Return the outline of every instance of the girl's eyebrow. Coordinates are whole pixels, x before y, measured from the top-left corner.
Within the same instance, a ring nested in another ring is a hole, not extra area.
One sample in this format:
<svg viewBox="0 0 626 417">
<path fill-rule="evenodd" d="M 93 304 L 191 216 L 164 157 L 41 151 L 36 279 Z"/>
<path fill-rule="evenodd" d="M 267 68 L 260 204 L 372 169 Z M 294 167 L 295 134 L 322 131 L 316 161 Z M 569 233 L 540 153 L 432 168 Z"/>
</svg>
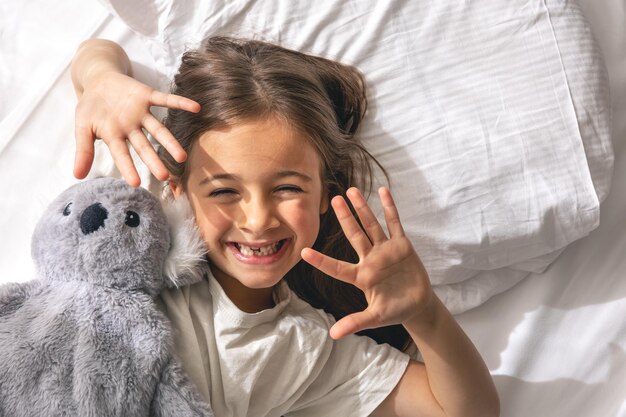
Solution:
<svg viewBox="0 0 626 417">
<path fill-rule="evenodd" d="M 214 181 L 219 180 L 239 180 L 240 178 L 236 175 L 228 173 L 217 173 L 219 174 L 209 175 L 200 181 L 199 186 L 202 186 Z M 307 182 L 311 182 L 312 178 L 305 174 L 298 171 L 292 170 L 283 170 L 285 171 L 280 171 L 274 174 L 274 177 L 278 178 L 295 177 L 299 178 Z"/>
<path fill-rule="evenodd" d="M 297 171 L 291 170 L 286 170 L 284 171 L 280 171 L 274 175 L 276 176 L 274 177 L 281 178 L 282 178 L 294 176 L 299 178 L 307 182 L 311 182 L 312 178 L 305 174 Z"/>
<path fill-rule="evenodd" d="M 235 180 L 239 179 L 239 177 L 233 174 L 225 173 L 221 173 L 213 175 L 209 175 L 200 181 L 199 186 L 201 186 L 214 181 L 219 180 Z"/>
</svg>

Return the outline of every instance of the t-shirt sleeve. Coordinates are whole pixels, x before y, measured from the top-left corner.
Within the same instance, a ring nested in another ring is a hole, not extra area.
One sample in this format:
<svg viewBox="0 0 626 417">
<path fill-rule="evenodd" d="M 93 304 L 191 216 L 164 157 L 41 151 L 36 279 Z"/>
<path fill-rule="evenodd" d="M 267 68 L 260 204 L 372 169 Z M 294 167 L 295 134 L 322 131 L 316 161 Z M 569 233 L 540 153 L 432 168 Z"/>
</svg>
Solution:
<svg viewBox="0 0 626 417">
<path fill-rule="evenodd" d="M 369 416 L 375 409 L 393 390 L 404 373 L 410 359 L 408 355 L 386 344 L 379 345 L 368 337 L 352 335 L 334 342 L 332 351 L 318 377 L 307 389 L 284 417 L 316 417 L 323 416 L 360 417 Z"/>
</svg>

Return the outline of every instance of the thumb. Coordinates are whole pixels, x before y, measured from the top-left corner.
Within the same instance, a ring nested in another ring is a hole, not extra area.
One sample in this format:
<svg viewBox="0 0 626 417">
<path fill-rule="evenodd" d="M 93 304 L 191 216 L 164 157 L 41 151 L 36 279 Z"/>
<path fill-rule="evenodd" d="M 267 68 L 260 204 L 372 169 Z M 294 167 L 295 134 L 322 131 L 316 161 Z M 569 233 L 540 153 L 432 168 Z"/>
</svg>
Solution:
<svg viewBox="0 0 626 417">
<path fill-rule="evenodd" d="M 366 310 L 348 315 L 339 320 L 330 328 L 330 337 L 337 340 L 346 336 L 366 329 L 378 327 L 378 321 L 375 315 L 367 309 Z"/>
</svg>

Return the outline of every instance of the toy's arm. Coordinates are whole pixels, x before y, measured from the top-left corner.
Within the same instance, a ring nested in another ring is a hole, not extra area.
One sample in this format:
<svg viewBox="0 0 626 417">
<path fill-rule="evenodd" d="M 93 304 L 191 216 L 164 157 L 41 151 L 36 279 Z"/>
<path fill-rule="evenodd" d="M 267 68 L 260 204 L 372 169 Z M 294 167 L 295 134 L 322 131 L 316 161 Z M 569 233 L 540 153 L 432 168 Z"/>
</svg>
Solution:
<svg viewBox="0 0 626 417">
<path fill-rule="evenodd" d="M 32 292 L 41 286 L 41 281 L 31 281 L 24 283 L 13 283 L 5 284 L 0 286 L 0 317 L 6 316 L 11 314 L 18 310 L 23 304 L 25 300 L 29 298 Z"/>
<path fill-rule="evenodd" d="M 174 362 L 170 360 L 161 373 L 161 379 L 157 387 L 152 403 L 150 416 L 159 417 L 213 417 L 214 415 L 209 405 L 202 401 L 189 380 L 184 374 L 181 368 Z"/>
</svg>

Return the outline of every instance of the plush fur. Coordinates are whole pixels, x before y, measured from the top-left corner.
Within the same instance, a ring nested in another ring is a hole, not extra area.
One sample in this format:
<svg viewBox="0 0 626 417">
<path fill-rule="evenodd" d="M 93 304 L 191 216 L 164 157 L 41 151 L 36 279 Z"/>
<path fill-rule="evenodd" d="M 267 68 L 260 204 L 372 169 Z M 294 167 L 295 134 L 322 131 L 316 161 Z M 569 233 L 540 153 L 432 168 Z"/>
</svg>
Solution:
<svg viewBox="0 0 626 417">
<path fill-rule="evenodd" d="M 172 234 L 160 202 L 145 189 L 129 187 L 124 181 L 102 178 L 78 183 L 62 193 L 49 207 L 37 225 L 32 239 L 32 254 L 41 279 L 21 284 L 8 284 L 0 287 L 0 416 L 212 416 L 209 406 L 202 401 L 172 354 L 171 331 L 167 319 L 156 307 L 154 297 L 166 286 L 189 284 L 201 276 L 203 247 L 197 230 L 187 224 L 187 233 Z M 184 259 L 184 275 L 177 274 L 176 261 L 166 260 L 169 253 Z"/>
</svg>

